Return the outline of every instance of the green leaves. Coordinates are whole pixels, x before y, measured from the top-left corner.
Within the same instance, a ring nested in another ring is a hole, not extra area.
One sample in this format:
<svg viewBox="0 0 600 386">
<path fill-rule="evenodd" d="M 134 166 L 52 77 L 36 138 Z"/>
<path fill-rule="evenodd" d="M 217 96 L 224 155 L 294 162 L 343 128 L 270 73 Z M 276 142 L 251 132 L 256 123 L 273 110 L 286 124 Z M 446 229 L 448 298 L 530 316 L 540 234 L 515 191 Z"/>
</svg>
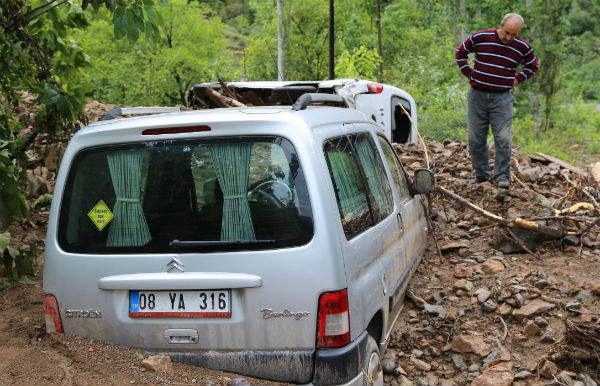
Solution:
<svg viewBox="0 0 600 386">
<path fill-rule="evenodd" d="M 16 169 L 15 162 L 10 159 L 10 154 L 7 148 L 13 143 L 10 141 L 0 141 L 0 221 L 7 227 L 14 216 L 28 218 L 29 212 L 24 196 L 20 193 L 18 179 L 16 173 Z"/>
<path fill-rule="evenodd" d="M 24 275 L 34 275 L 34 270 L 33 268 L 39 252 L 35 246 L 21 245 L 18 250 L 10 246 L 11 236 L 9 232 L 0 234 L 0 258 L 7 274 L 10 278 L 23 284 L 33 284 L 33 282 Z M 3 281 L 0 284 L 0 289 L 4 288 L 7 282 Z"/>
<path fill-rule="evenodd" d="M 153 6 L 152 0 L 146 0 L 143 6 L 139 4 L 135 4 L 123 6 L 117 6 L 113 15 L 114 34 L 117 39 L 127 36 L 128 41 L 132 44 L 137 41 L 141 32 L 145 32 L 147 38 L 154 40 L 158 39 L 159 35 L 158 27 L 163 24 L 162 18 Z"/>
<path fill-rule="evenodd" d="M 382 60 L 378 54 L 376 48 L 370 49 L 362 45 L 358 49 L 354 49 L 351 55 L 346 49 L 341 54 L 335 67 L 336 77 L 345 78 L 359 77 L 365 79 L 376 80 L 379 64 Z"/>
</svg>

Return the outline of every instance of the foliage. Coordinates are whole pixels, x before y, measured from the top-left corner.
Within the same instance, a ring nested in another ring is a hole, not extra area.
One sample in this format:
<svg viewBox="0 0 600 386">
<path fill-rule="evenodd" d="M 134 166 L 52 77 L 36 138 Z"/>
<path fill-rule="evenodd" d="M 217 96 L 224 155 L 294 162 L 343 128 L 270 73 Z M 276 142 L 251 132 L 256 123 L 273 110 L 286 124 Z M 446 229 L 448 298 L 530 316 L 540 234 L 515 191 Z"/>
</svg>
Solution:
<svg viewBox="0 0 600 386">
<path fill-rule="evenodd" d="M 13 119 L 13 115 L 8 108 L 7 104 L 0 104 L 0 145 L 0 221 L 7 227 L 13 216 L 23 217 L 27 218 L 29 216 L 28 209 L 24 196 L 20 193 L 18 176 L 24 173 L 19 163 L 12 157 L 17 149 L 22 145 L 23 140 L 17 140 L 14 133 L 21 128 L 19 122 Z"/>
<path fill-rule="evenodd" d="M 0 219 L 6 227 L 14 216 L 29 218 L 29 213 L 22 187 L 28 160 L 26 151 L 40 134 L 49 139 L 67 135 L 77 128 L 77 120 L 85 105 L 86 81 L 81 75 L 81 68 L 88 64 L 88 57 L 76 42 L 68 38 L 69 31 L 76 28 L 86 28 L 89 24 L 89 18 L 85 9 L 90 5 L 97 11 L 103 6 L 112 13 L 115 36 L 126 36 L 130 42 L 137 40 L 142 31 L 148 38 L 157 39 L 160 19 L 153 5 L 153 0 L 135 0 L 125 3 L 114 0 L 84 0 L 81 5 L 68 0 L 0 0 Z M 0 255 L 8 275 L 15 280 L 28 282 L 24 275 L 33 273 L 33 263 L 37 254 L 36 247 L 23 245 L 16 249 L 9 246 L 10 234 L 6 233 L 1 235 Z M 37 95 L 35 102 L 38 106 L 34 115 L 31 132 L 25 137 L 17 136 L 22 126 L 13 110 L 21 101 L 20 90 Z"/>
<path fill-rule="evenodd" d="M 536 138 L 536 123 L 531 114 L 526 114 L 521 118 L 516 118 L 513 127 L 513 143 L 530 153 L 540 152 L 549 153 L 557 157 L 583 166 L 593 162 L 600 162 L 600 142 L 598 138 L 598 128 L 600 124 L 600 113 L 594 105 L 584 103 L 580 100 L 570 105 L 555 109 L 553 124 L 541 137 Z"/>
<path fill-rule="evenodd" d="M 24 275 L 33 275 L 34 273 L 33 267 L 39 253 L 35 246 L 22 245 L 17 249 L 10 246 L 11 236 L 9 232 L 0 234 L 0 257 L 5 268 L 5 270 L 9 277 L 24 284 L 34 284 Z"/>
<path fill-rule="evenodd" d="M 227 54 L 227 42 L 224 25 L 218 17 L 205 17 L 212 12 L 208 7 L 189 4 L 184 0 L 171 0 L 169 4 L 157 7 L 160 13 L 156 20 L 160 25 L 161 38 L 154 40 L 145 40 L 132 43 L 124 39 L 114 39 L 111 30 L 111 23 L 106 15 L 98 14 L 89 28 L 72 36 L 79 41 L 86 52 L 94 58 L 83 73 L 91 85 L 90 97 L 105 103 L 132 105 L 167 105 L 180 104 L 187 105 L 187 97 L 190 86 L 195 83 L 215 81 L 218 76 L 230 79 L 236 74 L 231 65 L 231 56 Z"/>
<path fill-rule="evenodd" d="M 335 69 L 336 76 L 342 78 L 351 78 L 356 77 L 366 79 L 377 79 L 377 73 L 379 68 L 379 64 L 382 60 L 375 49 L 370 50 L 364 46 L 360 46 L 351 53 L 346 49 L 340 54 Z"/>
</svg>

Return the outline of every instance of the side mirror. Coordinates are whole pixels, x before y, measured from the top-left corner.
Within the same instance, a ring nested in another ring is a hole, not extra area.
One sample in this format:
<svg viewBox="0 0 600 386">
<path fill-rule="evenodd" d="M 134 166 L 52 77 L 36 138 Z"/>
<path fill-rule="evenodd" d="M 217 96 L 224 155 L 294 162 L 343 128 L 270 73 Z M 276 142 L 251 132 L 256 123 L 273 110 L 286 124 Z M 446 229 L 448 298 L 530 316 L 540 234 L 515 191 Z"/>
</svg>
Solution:
<svg viewBox="0 0 600 386">
<path fill-rule="evenodd" d="M 413 183 L 411 186 L 413 194 L 429 194 L 435 190 L 435 177 L 432 171 L 428 169 L 417 169 L 414 173 Z"/>
</svg>

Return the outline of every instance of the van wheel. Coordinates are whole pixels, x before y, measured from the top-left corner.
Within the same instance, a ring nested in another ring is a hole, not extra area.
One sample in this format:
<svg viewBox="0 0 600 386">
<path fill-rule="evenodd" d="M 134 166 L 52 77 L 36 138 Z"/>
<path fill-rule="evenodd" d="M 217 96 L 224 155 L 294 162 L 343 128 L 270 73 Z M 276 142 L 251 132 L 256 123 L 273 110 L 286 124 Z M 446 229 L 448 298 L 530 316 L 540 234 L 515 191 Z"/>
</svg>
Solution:
<svg viewBox="0 0 600 386">
<path fill-rule="evenodd" d="M 367 341 L 364 358 L 363 359 L 363 385 L 369 385 L 383 386 L 384 382 L 383 377 L 383 373 L 378 345 L 373 337 L 369 335 Z M 368 377 L 364 376 L 365 372 Z"/>
</svg>

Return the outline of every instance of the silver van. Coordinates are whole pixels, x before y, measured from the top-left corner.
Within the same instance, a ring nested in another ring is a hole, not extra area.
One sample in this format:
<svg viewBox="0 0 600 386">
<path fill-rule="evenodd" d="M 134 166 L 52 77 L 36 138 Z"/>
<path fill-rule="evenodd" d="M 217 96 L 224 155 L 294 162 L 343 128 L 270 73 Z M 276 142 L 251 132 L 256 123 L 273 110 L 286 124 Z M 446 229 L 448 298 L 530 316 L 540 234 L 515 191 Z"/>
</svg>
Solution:
<svg viewBox="0 0 600 386">
<path fill-rule="evenodd" d="M 44 297 L 47 331 L 73 334 L 170 355 L 173 360 L 274 381 L 304 384 L 384 384 L 380 360 L 400 311 L 407 282 L 419 263 L 426 243 L 427 227 L 419 195 L 435 188 L 433 174 L 427 169 L 417 170 L 411 183 L 394 150 L 373 121 L 354 109 L 335 107 L 309 107 L 305 103 L 293 107 L 225 109 L 142 116 L 97 122 L 77 132 L 68 146 L 57 177 L 46 241 L 44 276 Z"/>
</svg>

